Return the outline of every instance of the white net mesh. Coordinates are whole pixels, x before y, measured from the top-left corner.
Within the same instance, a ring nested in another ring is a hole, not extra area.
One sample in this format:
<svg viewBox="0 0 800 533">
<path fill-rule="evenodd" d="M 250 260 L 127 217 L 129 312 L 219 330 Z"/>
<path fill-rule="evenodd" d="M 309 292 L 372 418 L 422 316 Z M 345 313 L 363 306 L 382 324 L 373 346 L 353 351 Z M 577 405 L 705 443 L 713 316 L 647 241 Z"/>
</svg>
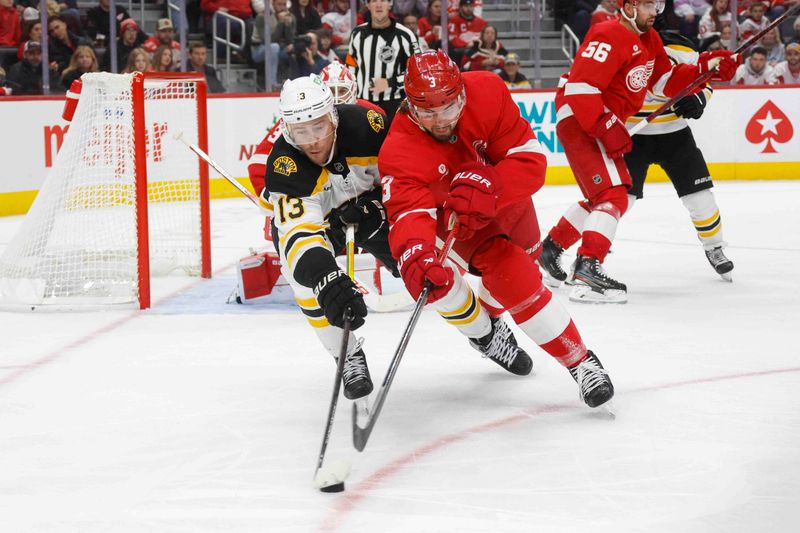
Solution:
<svg viewBox="0 0 800 533">
<path fill-rule="evenodd" d="M 56 161 L 22 225 L 0 258 L 0 305 L 62 305 L 69 306 L 135 303 L 139 298 L 137 253 L 136 177 L 133 123 L 132 75 L 97 74 L 83 76 L 83 88 L 76 112 Z M 172 136 L 180 130 L 189 142 L 198 143 L 196 82 L 180 80 L 151 81 L 145 83 L 145 119 L 148 172 L 148 198 L 151 275 L 162 275 L 177 269 L 196 275 L 200 269 L 201 248 L 199 170 L 196 156 Z"/>
</svg>

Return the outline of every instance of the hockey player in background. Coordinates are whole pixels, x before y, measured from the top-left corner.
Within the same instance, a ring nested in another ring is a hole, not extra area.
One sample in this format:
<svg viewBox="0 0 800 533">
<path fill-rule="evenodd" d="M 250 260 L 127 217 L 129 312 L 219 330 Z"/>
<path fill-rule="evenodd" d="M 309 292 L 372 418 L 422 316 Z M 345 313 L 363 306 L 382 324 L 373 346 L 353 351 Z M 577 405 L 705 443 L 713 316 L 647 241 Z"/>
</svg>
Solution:
<svg viewBox="0 0 800 533">
<path fill-rule="evenodd" d="M 334 105 L 332 92 L 317 75 L 290 80 L 285 83 L 280 96 L 281 134 L 274 143 L 266 165 L 266 186 L 261 195 L 274 206 L 275 215 L 272 224 L 272 239 L 278 252 L 283 276 L 288 280 L 303 313 L 328 352 L 336 358 L 342 339 L 345 310 L 349 309 L 354 317 L 352 324 L 354 331 L 363 325 L 367 310 L 363 297 L 352 280 L 338 266 L 334 256 L 344 241 L 342 222 L 356 225 L 355 243 L 379 259 L 391 271 L 396 272 L 396 264 L 389 250 L 386 214 L 380 201 L 380 181 L 377 164 L 378 151 L 386 135 L 384 115 L 355 105 Z M 354 400 L 368 395 L 373 387 L 361 344 L 351 332 L 343 374 L 344 396 Z"/>
<path fill-rule="evenodd" d="M 410 58 L 404 83 L 407 97 L 396 116 L 379 156 L 384 202 L 390 222 L 390 244 L 408 291 L 417 298 L 427 280 L 433 285 L 427 302 L 466 337 L 475 349 L 513 373 L 523 375 L 530 373 L 531 362 L 500 315 L 507 310 L 522 331 L 566 368 L 578 383 L 581 400 L 593 408 L 612 399 L 614 387 L 599 360 L 585 345 L 569 314 L 545 286 L 534 260 L 538 251 L 539 229 L 531 197 L 544 183 L 546 157 L 502 80 L 492 73 L 472 72 L 461 74 L 455 63 L 441 50 L 429 51 Z M 456 242 L 448 259 L 436 257 L 436 244 L 445 238 L 450 213 L 456 214 Z M 478 299 L 457 268 L 456 264 L 481 277 L 482 288 Z"/>
<path fill-rule="evenodd" d="M 326 66 L 319 75 L 331 91 L 334 99 L 334 105 L 345 104 L 356 104 L 383 114 L 383 109 L 368 101 L 356 98 L 358 88 L 355 78 L 348 68 L 341 63 L 335 62 Z M 256 148 L 248 161 L 248 173 L 251 184 L 257 196 L 260 196 L 265 186 L 266 163 L 273 146 L 277 139 L 281 134 L 280 119 L 272 127 Z M 270 231 L 272 216 L 266 216 L 264 230 L 266 239 L 271 240 Z M 262 201 L 262 206 L 269 210 L 273 208 L 267 201 Z"/>
<path fill-rule="evenodd" d="M 539 261 L 554 284 L 566 280 L 567 275 L 558 261 L 564 250 L 581 240 L 571 279 L 570 300 L 621 303 L 627 302 L 627 286 L 607 275 L 602 265 L 611 245 L 619 219 L 628 209 L 628 190 L 632 181 L 622 156 L 631 150 L 632 140 L 625 127 L 626 120 L 641 108 L 648 90 L 658 96 L 672 97 L 686 87 L 697 77 L 713 69 L 718 69 L 715 79 L 730 80 L 736 69 L 736 61 L 728 50 L 701 53 L 696 65 L 674 65 L 670 62 L 660 38 L 652 27 L 657 14 L 663 11 L 663 0 L 623 0 L 619 21 L 608 21 L 592 26 L 577 54 L 571 70 L 562 77 L 556 96 L 557 118 L 557 134 L 585 200 L 569 207 L 544 240 Z"/>
<path fill-rule="evenodd" d="M 643 197 L 643 187 L 650 164 L 658 164 L 663 168 L 688 212 L 708 260 L 714 270 L 727 281 L 731 281 L 731 272 L 735 265 L 725 256 L 723 249 L 726 244 L 723 238 L 721 216 L 712 191 L 713 182 L 702 153 L 697 146 L 686 119 L 700 119 L 713 91 L 708 85 L 702 91 L 684 98 L 633 137 L 633 148 L 624 158 L 632 179 L 632 186 L 629 191 L 628 211 L 632 208 L 635 201 Z M 690 40 L 675 32 L 661 31 L 660 35 L 671 60 L 679 64 L 696 64 L 699 56 Z M 635 125 L 668 100 L 648 92 L 644 105 L 638 113 L 628 119 L 628 125 Z"/>
</svg>

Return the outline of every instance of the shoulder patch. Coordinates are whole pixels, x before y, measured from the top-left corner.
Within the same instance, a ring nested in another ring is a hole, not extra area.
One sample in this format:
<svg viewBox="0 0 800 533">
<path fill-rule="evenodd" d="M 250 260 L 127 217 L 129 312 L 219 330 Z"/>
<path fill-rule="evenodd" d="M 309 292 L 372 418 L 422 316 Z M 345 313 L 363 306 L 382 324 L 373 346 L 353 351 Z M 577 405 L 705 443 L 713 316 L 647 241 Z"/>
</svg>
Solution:
<svg viewBox="0 0 800 533">
<path fill-rule="evenodd" d="M 279 174 L 286 176 L 290 176 L 292 173 L 297 172 L 297 164 L 291 157 L 287 156 L 281 156 L 274 160 L 273 165 L 273 171 Z"/>
<path fill-rule="evenodd" d="M 369 110 L 367 113 L 367 119 L 372 129 L 377 133 L 381 131 L 385 126 L 384 117 L 379 113 L 373 110 Z"/>
</svg>

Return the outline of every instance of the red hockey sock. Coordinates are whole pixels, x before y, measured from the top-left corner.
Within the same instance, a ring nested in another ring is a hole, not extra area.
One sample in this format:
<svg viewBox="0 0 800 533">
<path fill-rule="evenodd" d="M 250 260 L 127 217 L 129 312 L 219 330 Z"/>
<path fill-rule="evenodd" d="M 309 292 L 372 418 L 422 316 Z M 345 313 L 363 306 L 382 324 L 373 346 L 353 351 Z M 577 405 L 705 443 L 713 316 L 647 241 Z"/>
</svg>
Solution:
<svg viewBox="0 0 800 533">
<path fill-rule="evenodd" d="M 562 333 L 553 340 L 540 345 L 543 349 L 556 359 L 559 363 L 568 368 L 572 368 L 586 357 L 587 350 L 577 329 L 573 320 L 570 319 L 569 323 Z"/>
<path fill-rule="evenodd" d="M 573 245 L 580 239 L 585 221 L 590 211 L 589 205 L 586 201 L 582 201 L 575 204 L 571 205 L 548 234 L 551 239 L 558 245 L 565 250 L 569 248 Z"/>
</svg>

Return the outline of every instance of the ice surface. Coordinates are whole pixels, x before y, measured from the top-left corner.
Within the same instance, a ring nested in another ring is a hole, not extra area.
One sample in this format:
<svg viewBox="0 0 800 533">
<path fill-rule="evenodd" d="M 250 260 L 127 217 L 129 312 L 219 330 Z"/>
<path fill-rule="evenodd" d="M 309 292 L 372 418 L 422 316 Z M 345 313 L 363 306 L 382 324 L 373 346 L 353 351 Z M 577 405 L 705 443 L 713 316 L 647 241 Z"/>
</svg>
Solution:
<svg viewBox="0 0 800 533">
<path fill-rule="evenodd" d="M 350 446 L 349 403 L 342 398 L 327 457 L 353 463 L 344 494 L 322 494 L 312 481 L 335 370 L 297 309 L 287 305 L 243 306 L 224 303 L 234 284 L 234 262 L 261 244 L 263 219 L 244 199 L 212 203 L 214 279 L 205 282 L 176 276 L 155 282 L 153 310 L 79 313 L 0 313 L 0 532 L 302 532 L 313 531 L 394 532 L 794 532 L 800 495 L 800 360 L 796 340 L 800 228 L 796 215 L 800 182 L 721 182 L 715 189 L 735 270 L 733 284 L 724 283 L 709 267 L 684 209 L 669 185 L 648 185 L 645 198 L 623 219 L 606 269 L 629 286 L 630 302 L 622 306 L 590 306 L 567 302 L 565 288 L 558 291 L 592 349 L 599 355 L 617 385 L 613 421 L 580 404 L 570 375 L 518 332 L 517 338 L 533 357 L 536 376 L 521 379 L 480 358 L 457 333 L 429 310 L 423 313 L 368 447 L 360 455 Z M 372 314 L 361 333 L 377 388 L 407 319 L 408 313 Z M 547 231 L 578 193 L 575 187 L 548 187 L 536 195 L 541 226 Z M 21 218 L 0 218 L 0 248 L 5 247 Z"/>
</svg>

